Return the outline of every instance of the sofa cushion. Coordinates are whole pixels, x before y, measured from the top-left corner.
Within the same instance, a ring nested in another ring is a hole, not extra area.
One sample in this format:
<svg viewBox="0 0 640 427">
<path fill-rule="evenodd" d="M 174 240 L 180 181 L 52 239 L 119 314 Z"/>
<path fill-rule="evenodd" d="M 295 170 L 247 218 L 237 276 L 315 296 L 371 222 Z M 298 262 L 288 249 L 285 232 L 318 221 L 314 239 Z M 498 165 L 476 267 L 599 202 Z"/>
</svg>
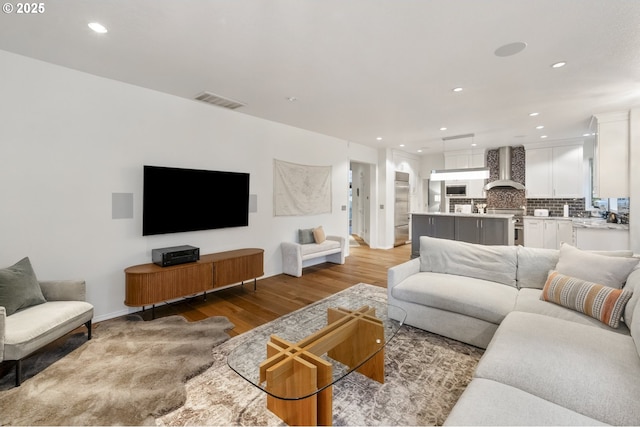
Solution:
<svg viewBox="0 0 640 427">
<path fill-rule="evenodd" d="M 629 335 L 629 329 L 626 324 L 621 322 L 618 328 L 614 329 L 603 323 L 597 319 L 579 312 L 541 299 L 542 290 L 538 289 L 521 289 L 518 294 L 514 311 L 519 311 L 531 313 L 535 313 L 583 324 L 618 333 Z"/>
<path fill-rule="evenodd" d="M 303 245 L 306 244 L 315 243 L 314 237 L 313 234 L 313 229 L 299 229 L 298 232 L 298 242 Z"/>
<path fill-rule="evenodd" d="M 0 306 L 4 306 L 8 317 L 19 310 L 46 302 L 35 274 L 28 257 L 25 257 L 12 266 L 0 270 Z"/>
<path fill-rule="evenodd" d="M 631 334 L 635 343 L 636 348 L 639 358 L 640 356 L 640 304 L 636 304 L 634 311 L 633 320 L 629 323 L 629 327 L 631 331 Z"/>
<path fill-rule="evenodd" d="M 639 258 L 616 257 L 606 256 L 598 253 L 583 251 L 570 245 L 563 243 L 560 249 L 559 259 L 557 264 L 555 270 L 562 274 L 620 289 L 622 288 L 629 274 L 638 264 Z"/>
<path fill-rule="evenodd" d="M 506 426 L 529 425 L 570 425 L 579 426 L 602 425 L 606 424 L 580 414 L 516 388 L 494 381 L 475 377 L 465 390 L 447 418 L 444 425 L 485 425 L 490 426 L 501 425 Z"/>
<path fill-rule="evenodd" d="M 516 276 L 518 289 L 529 288 L 542 289 L 547 279 L 548 272 L 554 269 L 559 259 L 559 251 L 555 249 L 535 248 L 520 246 L 517 247 L 517 272 Z"/>
<path fill-rule="evenodd" d="M 631 296 L 631 292 L 626 290 L 618 289 L 564 275 L 552 270 L 549 274 L 547 281 L 541 295 L 542 299 L 585 314 L 597 319 L 613 328 L 617 328 L 621 319 L 624 309 Z"/>
<path fill-rule="evenodd" d="M 632 337 L 577 323 L 532 313 L 512 312 L 503 320 L 476 369 L 475 376 L 506 384 L 597 420 L 616 425 L 640 425 L 640 361 Z"/>
<path fill-rule="evenodd" d="M 640 305 L 640 268 L 636 268 L 629 275 L 625 284 L 624 289 L 628 290 L 632 292 L 632 296 L 628 302 L 625 308 L 625 312 L 623 314 L 623 318 L 624 322 L 628 325 L 632 325 L 635 310 L 636 306 Z"/>
<path fill-rule="evenodd" d="M 420 247 L 421 271 L 428 271 L 476 278 L 496 282 L 515 287 L 516 286 L 517 246 L 490 246 L 450 240 L 420 236 Z"/>
<path fill-rule="evenodd" d="M 499 324 L 514 307 L 517 295 L 517 289 L 495 282 L 464 276 L 459 276 L 430 272 L 420 272 L 409 277 L 393 288 L 391 292 L 394 298 L 447 311 L 465 315 L 492 323 Z"/>
</svg>

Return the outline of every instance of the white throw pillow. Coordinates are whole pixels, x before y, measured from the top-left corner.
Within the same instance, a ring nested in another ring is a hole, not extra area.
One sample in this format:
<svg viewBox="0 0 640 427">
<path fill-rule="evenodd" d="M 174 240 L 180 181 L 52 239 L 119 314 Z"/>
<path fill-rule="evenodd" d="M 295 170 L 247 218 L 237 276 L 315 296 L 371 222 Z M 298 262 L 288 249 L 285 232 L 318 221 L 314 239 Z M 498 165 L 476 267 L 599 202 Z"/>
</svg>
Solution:
<svg viewBox="0 0 640 427">
<path fill-rule="evenodd" d="M 626 281 L 630 273 L 639 262 L 638 258 L 615 257 L 607 256 L 581 250 L 563 242 L 560 249 L 559 259 L 557 264 L 555 270 L 564 275 L 602 284 L 608 286 L 621 289 Z"/>
</svg>

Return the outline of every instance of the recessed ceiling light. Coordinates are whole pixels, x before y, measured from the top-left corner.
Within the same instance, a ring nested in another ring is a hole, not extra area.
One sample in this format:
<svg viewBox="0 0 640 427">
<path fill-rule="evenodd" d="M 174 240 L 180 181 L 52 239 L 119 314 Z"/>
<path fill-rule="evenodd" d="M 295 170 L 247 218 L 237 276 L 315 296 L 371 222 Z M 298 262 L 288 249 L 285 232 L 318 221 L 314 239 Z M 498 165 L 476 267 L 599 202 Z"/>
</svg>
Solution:
<svg viewBox="0 0 640 427">
<path fill-rule="evenodd" d="M 476 143 L 472 143 L 471 146 L 474 147 L 478 145 Z"/>
<path fill-rule="evenodd" d="M 398 146 L 402 147 L 405 147 L 405 144 L 401 144 Z"/>
<path fill-rule="evenodd" d="M 546 135 L 541 135 L 540 138 L 543 139 L 549 137 Z"/>
<path fill-rule="evenodd" d="M 384 138 L 381 137 L 376 137 L 376 140 L 380 141 Z"/>
<path fill-rule="evenodd" d="M 441 126 L 440 131 L 444 131 L 448 129 L 446 127 L 442 127 Z"/>
<path fill-rule="evenodd" d="M 538 125 L 540 126 L 536 126 L 536 129 L 540 130 L 538 129 L 542 129 L 545 127 L 542 125 Z"/>
<path fill-rule="evenodd" d="M 422 149 L 418 149 L 417 151 L 418 153 L 422 153 Z"/>
<path fill-rule="evenodd" d="M 451 90 L 454 92 L 460 92 L 464 89 L 461 87 L 457 87 Z"/>
<path fill-rule="evenodd" d="M 529 116 L 534 117 L 539 115 L 541 113 L 535 112 L 533 112 L 529 114 Z"/>
<path fill-rule="evenodd" d="M 523 42 L 513 42 L 515 43 L 510 43 L 502 46 L 495 50 L 494 55 L 501 57 L 505 57 L 514 55 L 522 51 L 526 48 L 527 44 Z"/>
<path fill-rule="evenodd" d="M 552 68 L 560 68 L 565 66 L 566 64 L 566 62 L 562 61 L 560 62 L 558 62 L 551 65 Z"/>
<path fill-rule="evenodd" d="M 94 32 L 99 33 L 107 33 L 108 31 L 102 24 L 95 22 L 93 22 L 88 24 L 89 28 L 91 28 Z"/>
</svg>

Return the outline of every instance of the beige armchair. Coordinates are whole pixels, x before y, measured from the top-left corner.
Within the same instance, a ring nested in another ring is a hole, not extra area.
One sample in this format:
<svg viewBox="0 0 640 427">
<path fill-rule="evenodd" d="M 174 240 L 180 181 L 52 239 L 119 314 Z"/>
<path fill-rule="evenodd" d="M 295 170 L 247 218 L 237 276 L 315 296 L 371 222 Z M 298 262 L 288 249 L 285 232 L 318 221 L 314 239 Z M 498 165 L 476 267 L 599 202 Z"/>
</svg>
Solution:
<svg viewBox="0 0 640 427">
<path fill-rule="evenodd" d="M 22 360 L 44 346 L 83 325 L 87 327 L 88 339 L 91 339 L 93 311 L 93 306 L 86 301 L 86 285 L 84 281 L 74 280 L 65 281 L 39 281 L 41 290 L 46 302 L 19 310 L 7 317 L 5 307 L 0 306 L 0 361 L 16 361 L 16 386 L 21 385 L 22 373 Z"/>
</svg>

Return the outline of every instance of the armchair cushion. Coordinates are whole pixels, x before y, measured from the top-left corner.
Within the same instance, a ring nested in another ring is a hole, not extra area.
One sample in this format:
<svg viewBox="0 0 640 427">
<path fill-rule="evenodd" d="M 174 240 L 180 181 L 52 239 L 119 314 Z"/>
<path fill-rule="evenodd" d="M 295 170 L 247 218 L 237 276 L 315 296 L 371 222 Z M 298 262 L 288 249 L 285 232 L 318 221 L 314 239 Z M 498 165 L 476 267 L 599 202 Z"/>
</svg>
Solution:
<svg viewBox="0 0 640 427">
<path fill-rule="evenodd" d="M 36 305 L 45 303 L 46 301 L 43 295 L 38 281 L 31 265 L 29 258 L 25 257 L 12 266 L 0 270 L 0 306 L 5 307 L 7 317 L 22 309 Z"/>
</svg>

